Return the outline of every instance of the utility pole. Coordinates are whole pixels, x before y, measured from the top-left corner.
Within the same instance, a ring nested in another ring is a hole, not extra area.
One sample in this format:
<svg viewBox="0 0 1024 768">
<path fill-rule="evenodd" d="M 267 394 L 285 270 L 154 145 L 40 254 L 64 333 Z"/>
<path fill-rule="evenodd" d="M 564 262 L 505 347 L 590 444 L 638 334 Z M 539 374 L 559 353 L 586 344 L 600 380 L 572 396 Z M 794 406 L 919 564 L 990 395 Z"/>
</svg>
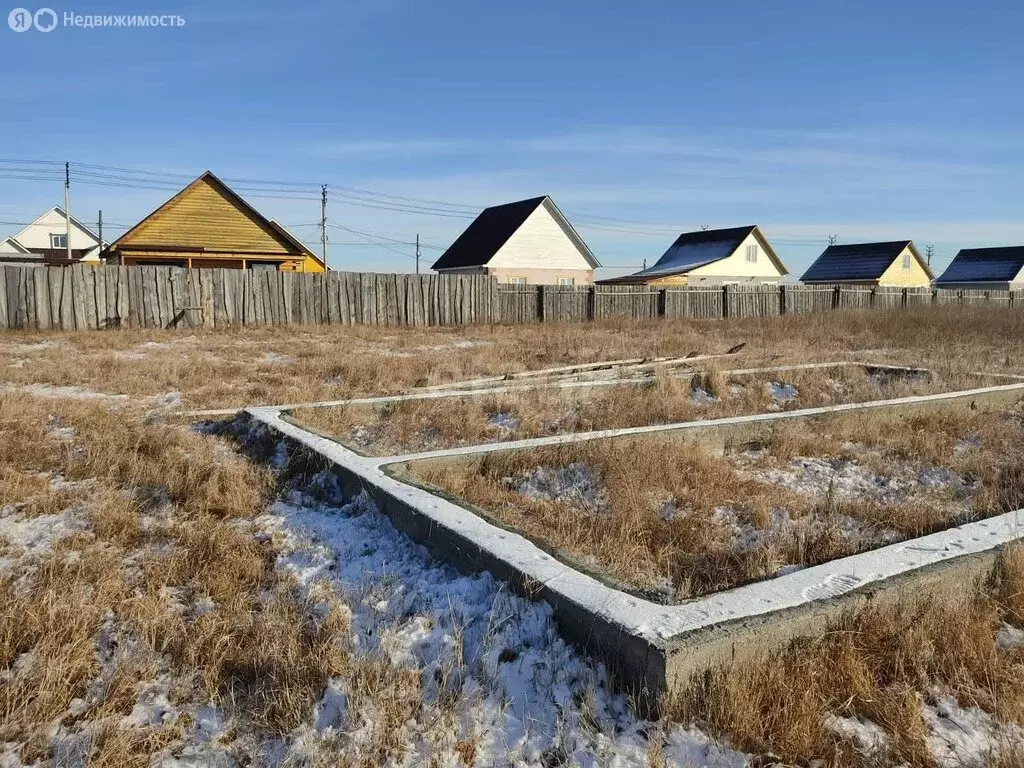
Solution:
<svg viewBox="0 0 1024 768">
<path fill-rule="evenodd" d="M 71 224 L 70 201 L 70 165 L 68 161 L 65 164 L 65 203 L 66 225 L 66 259 L 70 262 L 72 258 L 71 243 Z"/>
<path fill-rule="evenodd" d="M 837 244 L 838 236 L 837 234 L 832 234 L 828 236 L 828 246 L 832 246 Z"/>
<path fill-rule="evenodd" d="M 99 210 L 98 215 L 98 234 L 100 253 L 103 249 L 103 217 L 102 210 Z"/>
<path fill-rule="evenodd" d="M 327 241 L 328 239 L 326 227 L 327 221 L 327 185 L 322 185 L 321 192 L 321 232 L 322 256 L 325 268 L 327 264 Z"/>
<path fill-rule="evenodd" d="M 930 267 L 931 262 L 934 252 L 934 244 L 929 244 L 926 248 L 926 261 L 928 266 Z"/>
<path fill-rule="evenodd" d="M 416 274 L 420 273 L 419 263 L 420 265 L 420 246 L 419 235 L 417 232 L 416 237 L 416 247 L 415 251 L 416 269 Z"/>
</svg>

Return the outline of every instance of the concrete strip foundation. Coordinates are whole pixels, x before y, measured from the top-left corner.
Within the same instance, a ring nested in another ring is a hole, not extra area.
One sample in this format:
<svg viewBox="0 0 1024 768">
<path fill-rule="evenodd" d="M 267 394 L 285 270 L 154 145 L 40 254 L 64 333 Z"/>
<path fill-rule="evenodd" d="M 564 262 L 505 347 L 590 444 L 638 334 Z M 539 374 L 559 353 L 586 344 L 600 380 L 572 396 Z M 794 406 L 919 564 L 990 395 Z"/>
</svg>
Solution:
<svg viewBox="0 0 1024 768">
<path fill-rule="evenodd" d="M 1015 402 L 1024 394 L 1024 383 L 966 391 L 862 404 L 628 430 L 614 430 L 465 448 L 401 457 L 362 457 L 328 438 L 307 431 L 283 418 L 281 408 L 250 408 L 246 415 L 333 469 L 347 494 L 366 492 L 396 526 L 444 560 L 467 572 L 488 571 L 529 595 L 549 601 L 564 636 L 606 664 L 620 686 L 653 703 L 703 669 L 782 646 L 794 637 L 819 631 L 823 620 L 868 601 L 891 599 L 954 579 L 961 583 L 975 579 L 990 568 L 1001 547 L 1024 537 L 1024 511 L 1013 512 L 674 605 L 656 604 L 606 584 L 567 565 L 520 534 L 495 525 L 455 503 L 394 477 L 394 464 L 417 459 L 463 457 L 490 451 L 645 433 L 702 429 L 711 435 L 787 419 L 882 408 L 963 407 L 977 401 L 995 404 Z"/>
</svg>

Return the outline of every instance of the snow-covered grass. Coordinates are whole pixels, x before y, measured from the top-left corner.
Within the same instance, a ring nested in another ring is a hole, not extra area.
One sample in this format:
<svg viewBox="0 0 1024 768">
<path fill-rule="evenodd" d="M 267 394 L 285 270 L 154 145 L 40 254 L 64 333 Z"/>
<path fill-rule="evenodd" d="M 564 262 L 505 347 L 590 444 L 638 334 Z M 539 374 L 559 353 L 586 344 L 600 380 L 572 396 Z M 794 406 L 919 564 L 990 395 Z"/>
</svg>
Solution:
<svg viewBox="0 0 1024 768">
<path fill-rule="evenodd" d="M 721 746 L 699 732 L 682 726 L 638 720 L 624 696 L 610 693 L 604 670 L 583 658 L 558 635 L 549 605 L 521 598 L 487 574 L 467 576 L 437 562 L 393 527 L 363 496 L 345 502 L 333 490 L 332 477 L 323 474 L 304 486 L 316 494 L 291 491 L 259 521 L 281 547 L 277 564 L 314 595 L 329 589 L 351 610 L 352 671 L 330 680 L 313 716 L 289 743 L 287 755 L 298 762 L 316 754 L 343 762 L 365 756 L 399 765 L 456 765 L 509 766 L 532 765 L 627 766 L 670 765 L 744 766 L 745 756 Z M 364 668 L 386 669 L 386 680 L 368 680 Z M 394 718 L 389 710 L 398 707 L 402 716 Z"/>
</svg>

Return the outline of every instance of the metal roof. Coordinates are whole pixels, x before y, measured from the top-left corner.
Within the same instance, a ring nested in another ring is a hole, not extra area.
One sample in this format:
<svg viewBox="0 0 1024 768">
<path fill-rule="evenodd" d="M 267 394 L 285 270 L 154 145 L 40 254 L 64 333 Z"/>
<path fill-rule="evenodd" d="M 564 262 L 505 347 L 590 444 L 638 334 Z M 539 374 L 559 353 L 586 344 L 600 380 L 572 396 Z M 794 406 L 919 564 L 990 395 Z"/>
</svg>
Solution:
<svg viewBox="0 0 1024 768">
<path fill-rule="evenodd" d="M 956 282 L 1008 282 L 1013 280 L 1024 266 L 1024 246 L 965 249 L 961 250 L 940 277 L 936 280 L 937 284 Z"/>
<path fill-rule="evenodd" d="M 804 282 L 836 282 L 877 280 L 892 264 L 909 245 L 913 250 L 912 241 L 903 241 L 834 245 L 829 246 L 808 269 L 800 279 Z M 915 249 L 913 254 L 920 260 Z"/>
</svg>

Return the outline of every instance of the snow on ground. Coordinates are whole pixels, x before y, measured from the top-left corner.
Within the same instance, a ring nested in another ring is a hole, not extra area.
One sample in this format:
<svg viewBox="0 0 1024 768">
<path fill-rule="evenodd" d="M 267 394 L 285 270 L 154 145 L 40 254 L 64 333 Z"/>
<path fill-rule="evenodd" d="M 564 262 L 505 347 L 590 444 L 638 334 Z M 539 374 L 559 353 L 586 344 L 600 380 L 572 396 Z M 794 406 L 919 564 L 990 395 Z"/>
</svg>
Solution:
<svg viewBox="0 0 1024 768">
<path fill-rule="evenodd" d="M 770 394 L 773 399 L 777 401 L 789 401 L 795 399 L 798 395 L 798 390 L 796 386 L 775 381 L 770 381 L 767 386 Z"/>
<path fill-rule="evenodd" d="M 422 669 L 428 696 L 438 696 L 439 679 L 458 692 L 460 730 L 477 738 L 476 764 L 500 766 L 559 764 L 586 766 L 647 766 L 649 751 L 659 747 L 668 766 L 744 766 L 746 757 L 716 744 L 700 732 L 675 725 L 663 733 L 659 726 L 635 718 L 624 697 L 609 693 L 604 669 L 580 657 L 555 631 L 550 606 L 518 597 L 487 573 L 467 576 L 430 558 L 426 551 L 395 530 L 364 496 L 343 503 L 333 492 L 333 477 L 320 475 L 314 484 L 330 489 L 333 501 L 321 502 L 296 490 L 274 505 L 261 524 L 284 543 L 279 566 L 293 573 L 304 586 L 327 580 L 351 607 L 353 640 L 358 653 L 383 654 L 400 666 Z M 333 680 L 303 736 L 291 743 L 286 759 L 300 760 L 303 748 L 317 736 L 343 730 L 357 743 L 373 730 L 358 720 L 373 713 L 349 713 L 346 704 L 346 680 Z M 434 750 L 421 722 L 405 722 L 403 737 L 410 747 L 405 765 L 427 764 Z"/>
<path fill-rule="evenodd" d="M 934 695 L 934 703 L 923 704 L 923 712 L 928 734 L 926 738 L 929 750 L 937 768 L 960 768 L 971 767 L 982 768 L 991 764 L 993 755 L 998 754 L 1001 748 L 1024 743 L 1024 728 L 999 723 L 989 714 L 980 709 L 972 707 L 962 708 L 954 697 L 946 695 Z"/>
<path fill-rule="evenodd" d="M 844 498 L 866 498 L 882 502 L 904 501 L 922 491 L 952 491 L 957 498 L 968 499 L 975 489 L 956 473 L 947 468 L 930 466 L 918 467 L 909 462 L 892 462 L 892 472 L 885 475 L 874 472 L 855 459 L 845 458 L 794 457 L 785 468 L 756 466 L 765 455 L 763 451 L 746 451 L 735 456 L 736 463 L 746 475 L 762 481 L 776 484 L 805 495 L 817 496 L 828 492 Z M 848 444 L 853 450 L 859 446 Z"/>
<path fill-rule="evenodd" d="M 511 413 L 507 412 L 496 412 L 488 415 L 489 423 L 500 430 L 504 434 L 508 434 L 513 432 L 519 428 L 521 421 Z"/>
<path fill-rule="evenodd" d="M 719 402 L 719 399 L 713 395 L 704 387 L 697 386 L 697 387 L 692 388 L 690 398 L 693 403 L 699 405 L 705 405 Z"/>
<path fill-rule="evenodd" d="M 602 481 L 585 462 L 574 462 L 562 467 L 537 466 L 526 474 L 505 479 L 506 484 L 528 498 L 540 501 L 555 501 L 570 504 L 589 511 L 599 511 L 607 508 L 608 502 L 607 491 Z"/>
<path fill-rule="evenodd" d="M 69 509 L 56 514 L 25 516 L 18 513 L 13 505 L 0 508 L 0 542 L 4 542 L 13 552 L 0 547 L 0 575 L 7 573 L 25 558 L 34 558 L 50 550 L 55 542 L 64 537 L 86 529 L 86 523 L 76 511 Z"/>
<path fill-rule="evenodd" d="M 1007 624 L 1003 624 L 998 631 L 996 637 L 997 647 L 1003 650 L 1007 650 L 1017 648 L 1024 647 L 1024 629 L 1018 628 Z"/>
<path fill-rule="evenodd" d="M 883 755 L 888 745 L 888 736 L 884 729 L 870 720 L 863 720 L 856 717 L 842 717 L 832 714 L 826 717 L 825 728 L 855 744 L 859 750 L 868 755 Z"/>
</svg>

